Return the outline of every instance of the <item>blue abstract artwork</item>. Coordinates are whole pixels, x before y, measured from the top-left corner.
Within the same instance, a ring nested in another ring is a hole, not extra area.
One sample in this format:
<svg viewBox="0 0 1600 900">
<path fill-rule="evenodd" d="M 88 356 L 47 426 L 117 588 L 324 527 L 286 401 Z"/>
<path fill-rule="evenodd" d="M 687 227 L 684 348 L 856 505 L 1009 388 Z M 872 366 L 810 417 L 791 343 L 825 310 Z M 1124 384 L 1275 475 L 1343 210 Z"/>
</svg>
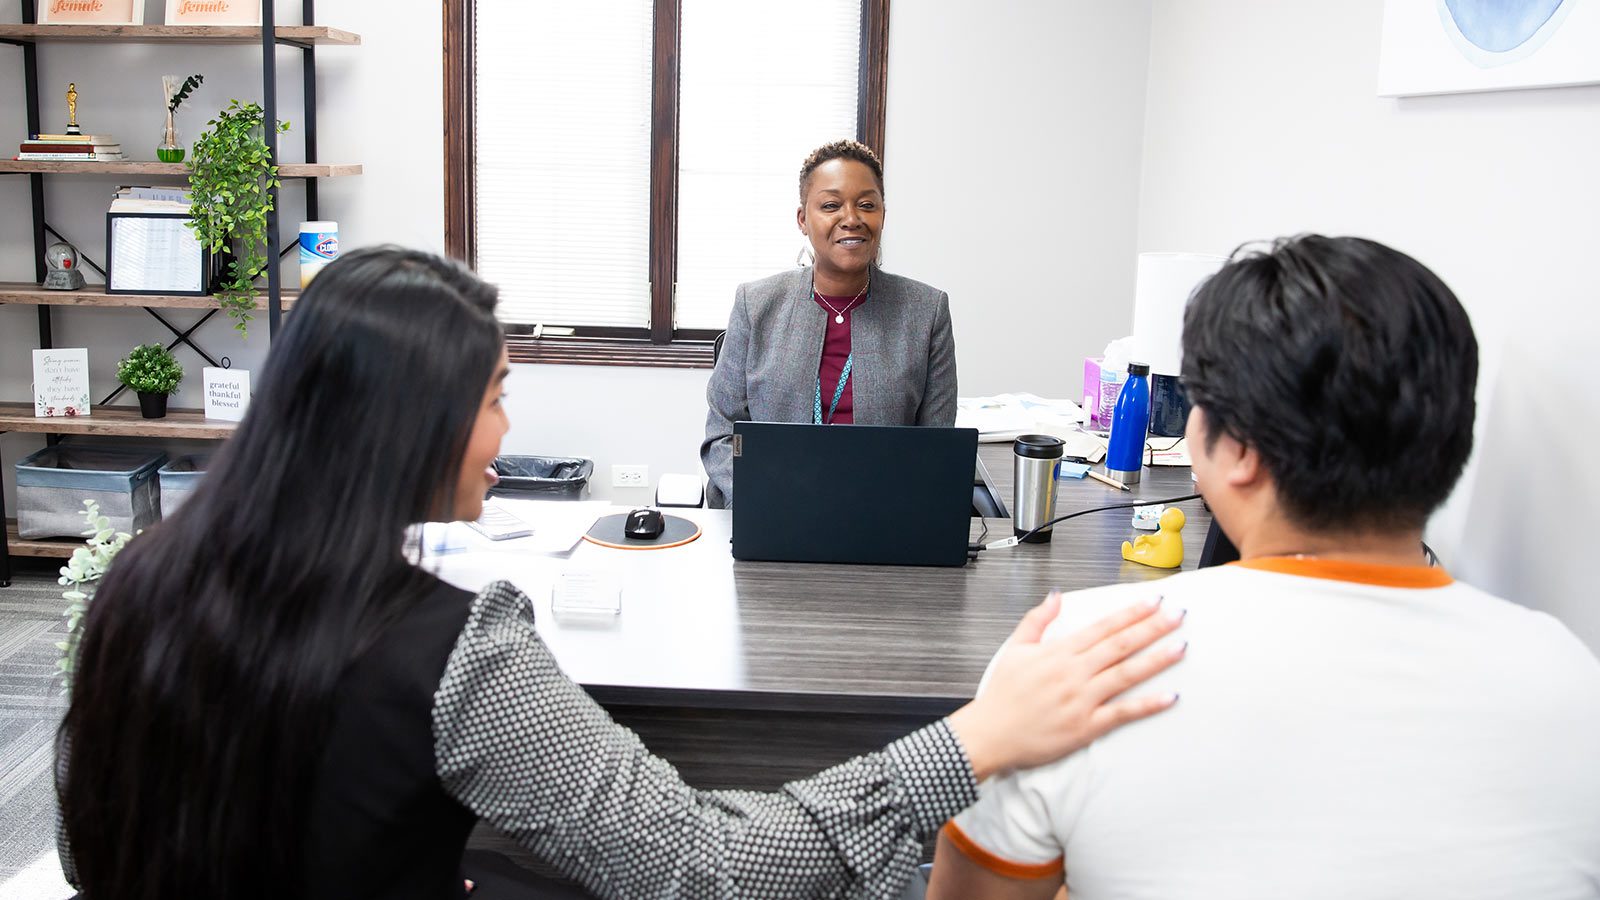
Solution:
<svg viewBox="0 0 1600 900">
<path fill-rule="evenodd" d="M 1482 50 L 1493 52 L 1503 52 L 1515 49 L 1533 38 L 1558 10 L 1572 0 L 1442 0 L 1443 9 L 1452 19 L 1463 38 Z"/>
<path fill-rule="evenodd" d="M 1600 83 L 1600 0 L 1385 0 L 1383 41 L 1379 75 L 1379 94 L 1397 96 L 1544 87 Z"/>
</svg>

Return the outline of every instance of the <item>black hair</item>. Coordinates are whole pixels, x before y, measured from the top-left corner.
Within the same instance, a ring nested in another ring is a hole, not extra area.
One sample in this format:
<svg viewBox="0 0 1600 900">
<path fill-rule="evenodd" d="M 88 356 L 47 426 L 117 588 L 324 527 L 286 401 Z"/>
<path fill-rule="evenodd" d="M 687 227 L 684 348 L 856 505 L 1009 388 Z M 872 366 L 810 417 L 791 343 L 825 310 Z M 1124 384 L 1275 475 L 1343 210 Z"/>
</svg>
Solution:
<svg viewBox="0 0 1600 900">
<path fill-rule="evenodd" d="M 59 735 L 66 766 L 58 781 L 65 830 L 86 898 L 277 898 L 304 895 L 302 839 L 337 682 L 349 663 L 426 591 L 430 579 L 407 561 L 403 547 L 407 525 L 449 514 L 466 445 L 503 342 L 494 289 L 458 265 L 428 254 L 391 247 L 349 253 L 322 271 L 296 304 L 270 353 L 247 415 L 191 498 L 180 510 L 128 544 L 105 576 L 85 619 L 70 707 Z"/>
<path fill-rule="evenodd" d="M 798 180 L 800 201 L 804 206 L 811 178 L 816 169 L 823 164 L 834 159 L 849 159 L 866 165 L 873 174 L 880 194 L 884 193 L 884 181 L 882 164 L 875 152 L 869 146 L 854 140 L 838 140 L 819 147 L 810 153 L 804 162 L 800 171 Z"/>
<path fill-rule="evenodd" d="M 1479 349 L 1468 316 L 1456 297 L 1435 274 L 1409 256 L 1369 239 L 1307 235 L 1277 241 L 1266 251 L 1242 249 L 1194 293 L 1184 317 L 1182 382 L 1192 401 L 1205 412 L 1212 440 L 1224 433 L 1259 452 L 1288 514 L 1300 526 L 1322 532 L 1419 528 L 1456 485 L 1472 446 Z"/>
</svg>

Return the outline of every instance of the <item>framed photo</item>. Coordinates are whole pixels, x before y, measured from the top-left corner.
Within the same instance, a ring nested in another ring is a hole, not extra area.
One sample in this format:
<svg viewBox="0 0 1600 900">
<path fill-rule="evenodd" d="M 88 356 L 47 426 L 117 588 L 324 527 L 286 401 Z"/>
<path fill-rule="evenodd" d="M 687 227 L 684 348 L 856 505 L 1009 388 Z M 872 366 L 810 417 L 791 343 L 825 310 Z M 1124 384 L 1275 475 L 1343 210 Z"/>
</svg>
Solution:
<svg viewBox="0 0 1600 900">
<path fill-rule="evenodd" d="M 207 26 L 261 26 L 261 0 L 166 0 L 165 25 Z"/>
<path fill-rule="evenodd" d="M 114 213 L 107 214 L 107 294 L 150 294 L 204 296 L 208 294 L 208 276 L 211 266 L 209 252 L 186 225 L 190 217 L 183 213 Z"/>
<path fill-rule="evenodd" d="M 38 24 L 71 24 L 138 25 L 143 24 L 143 0 L 39 0 L 36 8 Z"/>
</svg>

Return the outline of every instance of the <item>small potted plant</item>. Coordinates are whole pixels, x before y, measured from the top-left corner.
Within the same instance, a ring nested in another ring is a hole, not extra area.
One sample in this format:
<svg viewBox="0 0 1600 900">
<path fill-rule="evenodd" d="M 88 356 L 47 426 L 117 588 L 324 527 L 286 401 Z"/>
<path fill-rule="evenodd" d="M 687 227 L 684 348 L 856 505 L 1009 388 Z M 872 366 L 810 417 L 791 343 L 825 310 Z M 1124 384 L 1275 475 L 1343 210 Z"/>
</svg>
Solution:
<svg viewBox="0 0 1600 900">
<path fill-rule="evenodd" d="M 177 391 L 183 376 L 183 370 L 173 354 L 159 343 L 136 346 L 128 356 L 118 363 L 117 374 L 119 382 L 138 394 L 142 416 L 148 419 L 165 417 L 168 396 Z"/>
<path fill-rule="evenodd" d="M 162 77 L 163 91 L 167 109 L 163 139 L 157 150 L 158 159 L 162 162 L 171 163 L 182 162 L 186 152 L 184 147 L 179 143 L 175 120 L 175 112 L 182 103 L 203 81 L 203 75 L 195 74 L 181 80 L 175 75 L 166 75 Z"/>
</svg>

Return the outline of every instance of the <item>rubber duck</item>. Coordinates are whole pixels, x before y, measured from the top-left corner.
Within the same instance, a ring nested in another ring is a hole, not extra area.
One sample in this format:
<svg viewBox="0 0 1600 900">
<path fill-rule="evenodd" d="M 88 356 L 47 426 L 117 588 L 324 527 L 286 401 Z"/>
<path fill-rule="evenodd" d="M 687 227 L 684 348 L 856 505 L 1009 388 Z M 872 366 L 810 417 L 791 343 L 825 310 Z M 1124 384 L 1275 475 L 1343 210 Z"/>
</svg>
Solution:
<svg viewBox="0 0 1600 900">
<path fill-rule="evenodd" d="M 1122 545 L 1122 557 L 1126 560 L 1153 567 L 1164 568 L 1178 568 L 1183 562 L 1183 544 L 1181 532 L 1186 520 L 1183 511 L 1176 507 L 1170 507 L 1162 513 L 1159 519 L 1159 531 L 1154 534 L 1137 536 L 1133 542 L 1124 541 Z"/>
</svg>

